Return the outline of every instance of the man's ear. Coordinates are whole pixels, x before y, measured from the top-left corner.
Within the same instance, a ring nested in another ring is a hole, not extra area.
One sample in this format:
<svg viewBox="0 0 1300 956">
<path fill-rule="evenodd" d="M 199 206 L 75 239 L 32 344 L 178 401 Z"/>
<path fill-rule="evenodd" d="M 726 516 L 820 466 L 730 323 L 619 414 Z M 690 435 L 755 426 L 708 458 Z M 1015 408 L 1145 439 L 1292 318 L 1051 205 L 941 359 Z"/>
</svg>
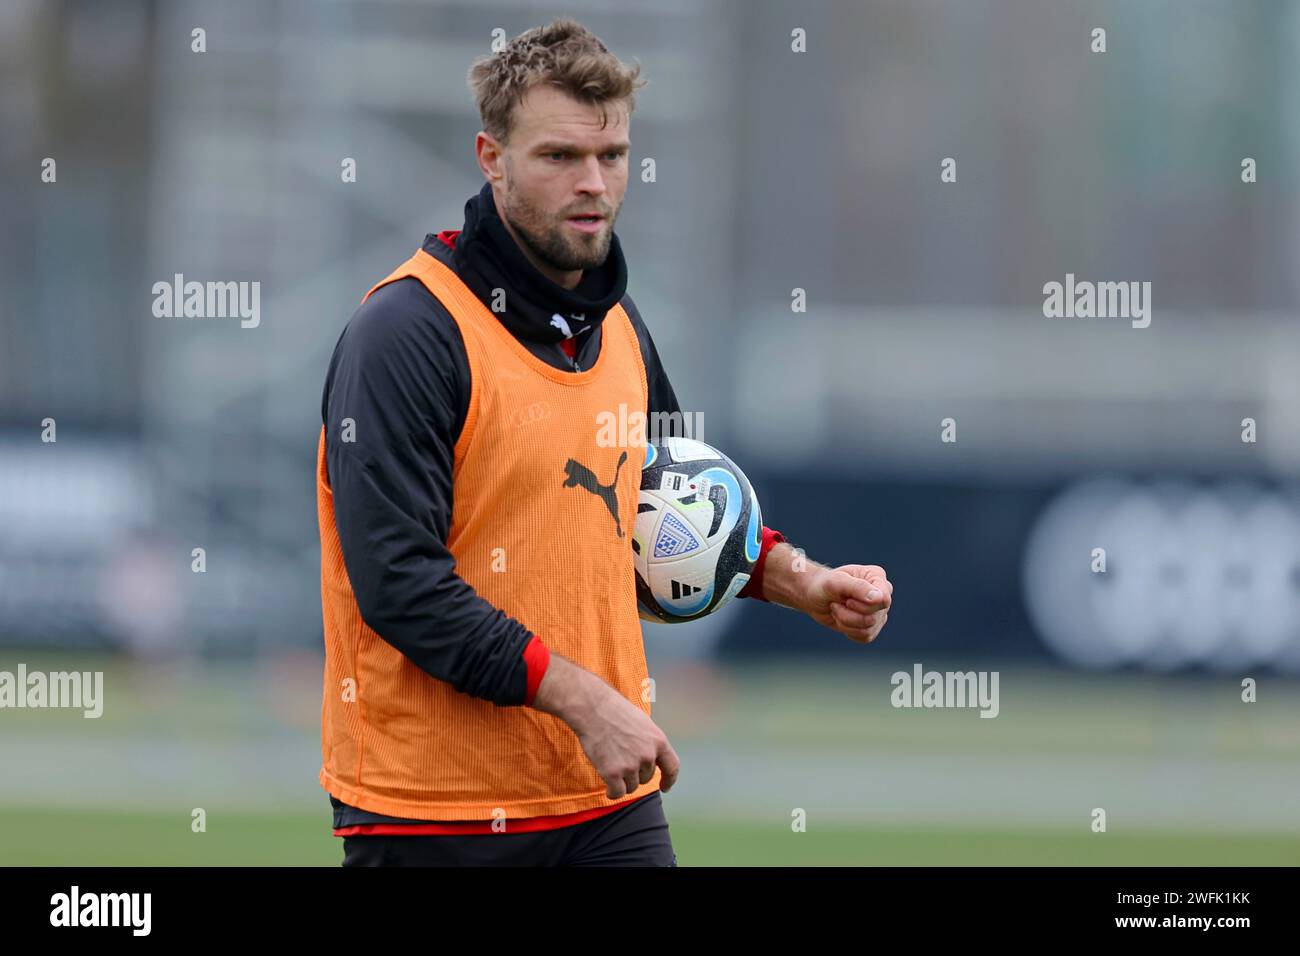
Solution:
<svg viewBox="0 0 1300 956">
<path fill-rule="evenodd" d="M 475 144 L 476 158 L 481 170 L 488 181 L 494 183 L 502 179 L 505 175 L 505 166 L 504 149 L 488 132 L 480 130 L 476 135 Z"/>
</svg>

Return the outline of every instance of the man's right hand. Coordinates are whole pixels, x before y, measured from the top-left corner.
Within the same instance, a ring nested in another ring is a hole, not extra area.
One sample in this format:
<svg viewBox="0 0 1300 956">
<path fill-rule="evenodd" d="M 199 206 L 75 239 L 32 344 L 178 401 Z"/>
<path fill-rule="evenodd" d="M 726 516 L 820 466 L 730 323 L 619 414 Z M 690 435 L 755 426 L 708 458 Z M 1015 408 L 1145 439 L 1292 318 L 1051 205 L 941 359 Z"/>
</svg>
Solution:
<svg viewBox="0 0 1300 956">
<path fill-rule="evenodd" d="M 680 768 L 680 760 L 665 735 L 647 714 L 594 674 L 552 651 L 550 661 L 532 706 L 561 718 L 574 730 L 588 758 L 607 787 L 607 797 L 614 799 L 630 794 L 639 786 L 651 781 L 656 765 L 661 768 L 660 790 L 667 792 L 674 784 Z"/>
</svg>

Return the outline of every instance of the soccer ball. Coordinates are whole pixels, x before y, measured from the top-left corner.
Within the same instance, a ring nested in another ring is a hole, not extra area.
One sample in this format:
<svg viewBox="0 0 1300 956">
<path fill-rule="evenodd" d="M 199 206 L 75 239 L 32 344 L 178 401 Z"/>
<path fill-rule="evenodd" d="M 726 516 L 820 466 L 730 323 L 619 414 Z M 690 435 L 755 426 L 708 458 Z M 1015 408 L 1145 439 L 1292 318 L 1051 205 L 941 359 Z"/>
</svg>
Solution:
<svg viewBox="0 0 1300 956">
<path fill-rule="evenodd" d="M 747 583 L 760 553 L 762 520 L 759 503 L 746 476 L 727 456 L 699 440 L 675 437 L 648 444 L 632 541 L 640 618 L 657 623 L 682 623 L 711 614 L 727 604 Z"/>
</svg>

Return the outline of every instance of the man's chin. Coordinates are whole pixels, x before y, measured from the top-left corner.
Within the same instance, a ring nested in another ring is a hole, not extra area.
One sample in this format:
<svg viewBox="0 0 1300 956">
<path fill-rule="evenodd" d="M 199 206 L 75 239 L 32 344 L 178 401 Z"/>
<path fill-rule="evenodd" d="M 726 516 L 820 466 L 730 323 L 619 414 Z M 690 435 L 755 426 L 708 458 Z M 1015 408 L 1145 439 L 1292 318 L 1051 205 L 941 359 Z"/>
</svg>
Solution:
<svg viewBox="0 0 1300 956">
<path fill-rule="evenodd" d="M 603 266 L 612 247 L 612 237 L 609 233 L 584 235 L 565 234 L 575 232 L 563 226 L 558 230 L 548 235 L 543 243 L 534 242 L 526 231 L 520 230 L 521 236 L 536 257 L 546 262 L 549 267 L 561 272 L 585 271 Z"/>
<path fill-rule="evenodd" d="M 570 271 L 594 269 L 603 266 L 608 257 L 610 247 L 606 244 L 599 251 L 598 256 L 590 247 L 582 249 L 571 249 L 563 264 L 551 263 L 564 271 Z"/>
</svg>

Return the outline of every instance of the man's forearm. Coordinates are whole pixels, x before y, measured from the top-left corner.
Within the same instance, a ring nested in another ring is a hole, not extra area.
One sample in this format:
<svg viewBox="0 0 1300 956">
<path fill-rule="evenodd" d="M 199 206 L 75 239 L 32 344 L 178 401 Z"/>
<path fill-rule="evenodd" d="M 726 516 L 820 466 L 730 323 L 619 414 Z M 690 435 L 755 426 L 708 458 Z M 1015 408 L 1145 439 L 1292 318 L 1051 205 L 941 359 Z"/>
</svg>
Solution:
<svg viewBox="0 0 1300 956">
<path fill-rule="evenodd" d="M 570 660 L 552 651 L 549 664 L 536 693 L 532 706 L 536 709 L 558 717 L 578 732 L 595 710 L 602 694 L 613 690 L 596 675 Z"/>
<path fill-rule="evenodd" d="M 762 583 L 763 596 L 768 602 L 799 610 L 804 610 L 808 583 L 811 575 L 828 569 L 823 565 L 806 557 L 801 550 L 796 549 L 787 542 L 781 542 L 774 545 L 767 554 Z"/>
</svg>

